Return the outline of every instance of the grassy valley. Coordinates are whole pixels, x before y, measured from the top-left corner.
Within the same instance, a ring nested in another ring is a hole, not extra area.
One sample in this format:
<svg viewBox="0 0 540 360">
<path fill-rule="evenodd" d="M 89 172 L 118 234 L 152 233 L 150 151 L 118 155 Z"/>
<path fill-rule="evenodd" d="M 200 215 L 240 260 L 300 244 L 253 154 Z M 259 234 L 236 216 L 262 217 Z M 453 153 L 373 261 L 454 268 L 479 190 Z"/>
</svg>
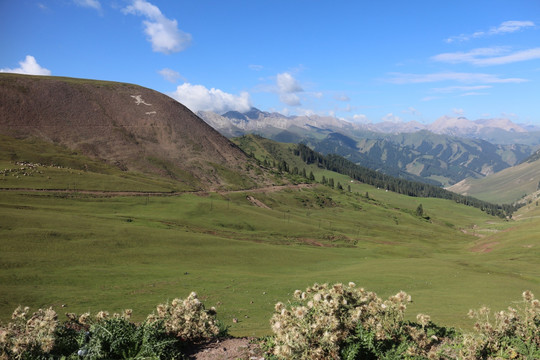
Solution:
<svg viewBox="0 0 540 360">
<path fill-rule="evenodd" d="M 306 168 L 318 182 L 323 175 L 341 182 L 346 190 L 335 190 L 323 185 L 278 187 L 247 191 L 198 192 L 163 196 L 126 196 L 142 194 L 107 194 L 106 191 L 170 192 L 179 190 L 167 181 L 98 166 L 80 155 L 66 154 L 61 148 L 48 147 L 51 158 L 68 159 L 59 167 L 40 167 L 43 174 L 28 176 L 4 176 L 2 188 L 42 189 L 47 180 L 51 181 L 50 189 L 67 189 L 66 184 L 77 184 L 70 192 L 54 191 L 3 190 L 0 194 L 0 294 L 0 317 L 5 321 L 18 304 L 36 307 L 53 306 L 58 312 L 111 311 L 134 308 L 135 318 L 145 316 L 158 303 L 196 291 L 208 306 L 216 306 L 219 318 L 229 325 L 232 335 L 264 335 L 270 332 L 268 322 L 275 303 L 289 297 L 294 290 L 316 282 L 354 282 L 383 296 L 405 290 L 414 297 L 409 314 L 429 313 L 435 322 L 466 327 L 472 325 L 466 314 L 469 308 L 487 304 L 502 309 L 525 289 L 539 289 L 538 241 L 533 235 L 537 230 L 535 207 L 521 209 L 517 221 L 505 221 L 448 200 L 408 197 L 352 181 L 347 177 L 311 166 Z M 3 168 L 21 169 L 7 154 L 24 154 L 29 143 L 11 140 L 14 148 L 2 154 Z M 26 154 L 15 161 L 43 161 Z M 290 182 L 282 180 L 275 171 L 274 178 L 276 186 Z M 419 204 L 424 208 L 424 217 L 415 215 Z M 255 147 L 253 153 L 263 156 L 263 147 Z M 82 163 L 89 164 L 86 172 L 79 167 Z M 84 190 L 106 190 L 85 194 Z"/>
</svg>

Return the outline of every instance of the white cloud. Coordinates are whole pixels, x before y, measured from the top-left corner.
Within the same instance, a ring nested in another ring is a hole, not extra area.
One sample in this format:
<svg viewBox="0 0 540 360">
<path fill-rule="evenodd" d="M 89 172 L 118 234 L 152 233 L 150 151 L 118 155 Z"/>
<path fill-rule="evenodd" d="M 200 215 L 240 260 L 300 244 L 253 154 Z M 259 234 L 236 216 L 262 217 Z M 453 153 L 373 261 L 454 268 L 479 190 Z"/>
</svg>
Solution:
<svg viewBox="0 0 540 360">
<path fill-rule="evenodd" d="M 80 6 L 91 8 L 95 9 L 99 11 L 101 10 L 101 5 L 99 1 L 97 0 L 74 0 L 74 3 Z"/>
<path fill-rule="evenodd" d="M 463 116 L 464 114 L 464 110 L 459 108 L 455 108 L 452 111 L 455 115 L 459 116 Z"/>
<path fill-rule="evenodd" d="M 287 105 L 292 106 L 300 106 L 301 104 L 300 98 L 296 94 L 292 93 L 284 93 L 279 96 L 281 102 Z"/>
<path fill-rule="evenodd" d="M 302 92 L 303 90 L 302 88 L 290 73 L 285 72 L 277 75 L 277 82 L 278 88 L 280 93 L 289 93 Z"/>
<path fill-rule="evenodd" d="M 289 106 L 300 106 L 301 102 L 299 97 L 296 93 L 305 91 L 303 89 L 294 77 L 288 72 L 277 74 L 276 79 L 277 91 L 281 102 Z"/>
<path fill-rule="evenodd" d="M 386 80 L 389 82 L 396 84 L 404 84 L 427 83 L 447 81 L 454 81 L 464 83 L 518 83 L 527 82 L 527 79 L 517 78 L 502 78 L 497 75 L 481 73 L 468 73 L 446 72 L 444 73 L 420 74 L 394 73 L 389 73 L 392 77 Z"/>
<path fill-rule="evenodd" d="M 158 71 L 158 73 L 166 80 L 172 83 L 176 83 L 179 79 L 182 79 L 182 76 L 176 71 L 168 68 L 164 68 Z"/>
<path fill-rule="evenodd" d="M 385 122 L 389 122 L 398 123 L 402 121 L 403 120 L 399 117 L 392 114 L 394 113 L 390 113 L 380 119 Z"/>
<path fill-rule="evenodd" d="M 491 48 L 481 48 L 472 50 L 468 52 L 442 53 L 431 58 L 434 60 L 442 62 L 453 63 L 469 63 L 475 65 L 487 66 L 488 65 L 499 65 L 530 60 L 536 59 L 540 59 L 540 48 L 534 48 L 520 51 L 509 54 L 509 48 L 497 47 Z"/>
<path fill-rule="evenodd" d="M 445 40 L 448 44 L 456 41 L 467 41 L 474 38 L 478 38 L 482 37 L 515 32 L 525 28 L 533 27 L 535 26 L 534 22 L 530 21 L 505 21 L 497 27 L 493 27 L 486 31 L 478 31 L 471 34 L 461 34 L 457 36 L 453 36 Z"/>
<path fill-rule="evenodd" d="M 45 68 L 41 67 L 33 56 L 27 54 L 25 60 L 19 62 L 20 67 L 14 69 L 6 68 L 0 69 L 0 72 L 11 73 L 15 73 L 35 75 L 51 75 L 51 71 Z"/>
<path fill-rule="evenodd" d="M 506 21 L 500 24 L 499 27 L 490 29 L 489 34 L 491 35 L 505 33 L 510 33 L 518 31 L 522 29 L 522 28 L 533 27 L 535 26 L 534 22 L 530 21 Z"/>
<path fill-rule="evenodd" d="M 185 83 L 177 87 L 177 90 L 169 95 L 177 100 L 194 112 L 201 111 L 212 111 L 220 114 L 233 110 L 241 112 L 245 112 L 251 109 L 251 103 L 249 93 L 245 92 L 240 93 L 240 95 L 235 95 L 224 92 L 222 90 L 213 88 L 209 89 L 201 85 L 194 85 L 187 83 Z"/>
<path fill-rule="evenodd" d="M 492 88 L 492 86 L 488 85 L 477 85 L 475 86 L 453 86 L 441 88 L 436 88 L 432 90 L 433 92 L 438 93 L 450 93 L 463 92 L 467 92 Z"/>
<path fill-rule="evenodd" d="M 305 116 L 312 116 L 316 115 L 316 112 L 310 109 L 301 109 L 300 113 Z"/>
<path fill-rule="evenodd" d="M 184 32 L 178 29 L 178 24 L 176 20 L 170 20 L 163 15 L 158 7 L 144 0 L 132 0 L 132 4 L 121 10 L 126 14 L 140 15 L 145 17 L 149 20 L 144 20 L 145 32 L 148 36 L 149 40 L 152 44 L 153 51 L 168 54 L 182 51 L 189 46 L 192 38 L 190 34 Z"/>
<path fill-rule="evenodd" d="M 368 119 L 366 115 L 362 114 L 355 114 L 352 119 L 356 122 L 365 123 L 369 122 L 368 121 Z"/>
</svg>

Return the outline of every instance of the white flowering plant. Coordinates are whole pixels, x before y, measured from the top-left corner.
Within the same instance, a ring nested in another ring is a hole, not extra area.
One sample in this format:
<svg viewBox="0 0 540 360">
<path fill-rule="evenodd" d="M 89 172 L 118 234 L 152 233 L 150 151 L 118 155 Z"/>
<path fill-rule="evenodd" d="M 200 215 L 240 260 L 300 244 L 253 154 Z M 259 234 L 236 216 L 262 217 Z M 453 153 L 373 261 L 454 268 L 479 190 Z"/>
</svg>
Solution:
<svg viewBox="0 0 540 360">
<path fill-rule="evenodd" d="M 274 314 L 271 319 L 271 325 L 274 335 L 272 352 L 277 358 L 290 359 L 336 359 L 340 357 L 340 352 L 349 337 L 357 333 L 360 328 L 373 334 L 374 338 L 378 341 L 394 340 L 400 336 L 403 331 L 403 316 L 408 304 L 411 300 L 410 296 L 402 291 L 386 300 L 381 300 L 376 294 L 357 287 L 353 282 L 346 285 L 340 283 L 332 285 L 324 284 L 315 284 L 304 291 L 296 290 L 294 294 L 294 300 L 287 306 L 281 302 L 276 304 Z"/>
<path fill-rule="evenodd" d="M 507 311 L 492 312 L 489 307 L 484 306 L 477 310 L 470 310 L 468 316 L 476 321 L 474 327 L 475 332 L 463 335 L 458 342 L 453 343 L 445 349 L 448 358 L 457 358 L 465 360 L 485 359 L 489 360 L 502 359 L 540 359 L 540 302 L 531 291 L 523 291 L 522 300 L 514 307 L 508 307 Z"/>
<path fill-rule="evenodd" d="M 29 307 L 25 307 L 19 306 L 13 313 L 11 319 L 13 320 L 4 327 L 0 327 L 0 359 L 19 359 L 36 358 L 51 351 L 54 347 L 55 333 L 58 324 L 56 312 L 50 308 L 45 310 L 40 309 L 31 315 Z"/>
<path fill-rule="evenodd" d="M 197 293 L 193 292 L 185 299 L 175 299 L 168 303 L 158 305 L 155 313 L 148 316 L 147 321 L 150 323 L 162 322 L 166 331 L 173 334 L 184 341 L 189 342 L 195 342 L 219 336 L 225 331 L 216 318 L 216 309 L 213 307 L 207 310 L 204 305 L 198 298 Z"/>
<path fill-rule="evenodd" d="M 52 309 L 40 310 L 31 315 L 29 308 L 18 307 L 13 314 L 12 321 L 5 326 L 0 325 L 0 360 L 53 359 L 121 359 L 125 358 L 142 359 L 183 359 L 186 346 L 220 336 L 226 335 L 227 329 L 221 326 L 216 318 L 216 312 L 214 308 L 207 310 L 198 298 L 196 293 L 192 293 L 185 299 L 175 299 L 170 303 L 157 305 L 157 312 L 148 316 L 144 323 L 131 323 L 132 310 L 125 310 L 121 313 L 110 314 L 104 310 L 93 315 L 88 312 L 83 314 L 67 313 L 67 321 L 60 324 L 57 319 L 57 314 Z"/>
</svg>

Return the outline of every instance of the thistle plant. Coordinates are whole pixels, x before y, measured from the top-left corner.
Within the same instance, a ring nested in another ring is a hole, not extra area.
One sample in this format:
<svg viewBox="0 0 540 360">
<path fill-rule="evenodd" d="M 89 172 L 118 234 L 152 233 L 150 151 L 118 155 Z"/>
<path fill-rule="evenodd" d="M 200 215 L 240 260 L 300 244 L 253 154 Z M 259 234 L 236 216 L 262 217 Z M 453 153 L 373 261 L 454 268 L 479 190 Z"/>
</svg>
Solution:
<svg viewBox="0 0 540 360">
<path fill-rule="evenodd" d="M 51 308 L 44 310 L 42 308 L 30 315 L 30 308 L 19 306 L 13 313 L 11 319 L 13 320 L 5 327 L 0 327 L 0 359 L 19 359 L 30 358 L 50 352 L 54 346 L 55 338 L 54 334 L 58 324 L 56 312 Z"/>
<path fill-rule="evenodd" d="M 207 311 L 204 305 L 198 298 L 196 293 L 192 292 L 186 299 L 182 299 L 176 298 L 170 303 L 161 304 L 157 306 L 156 312 L 147 317 L 147 321 L 150 323 L 162 322 L 167 332 L 172 333 L 176 336 L 187 342 L 193 342 L 211 338 L 219 335 L 221 331 L 217 320 L 215 308 L 211 308 Z"/>
<path fill-rule="evenodd" d="M 509 306 L 507 310 L 492 313 L 490 309 L 485 306 L 477 310 L 469 310 L 469 317 L 476 320 L 474 327 L 476 333 L 464 335 L 458 351 L 458 357 L 464 359 L 540 359 L 540 301 L 534 297 L 533 292 L 525 291 L 522 295 L 522 300 L 515 308 Z"/>
<path fill-rule="evenodd" d="M 355 332 L 358 326 L 373 332 L 376 340 L 393 339 L 400 334 L 404 312 L 411 299 L 405 292 L 400 292 L 384 301 L 374 293 L 357 287 L 352 282 L 347 285 L 337 284 L 330 286 L 326 284 L 315 284 L 304 291 L 296 290 L 294 294 L 294 300 L 287 306 L 280 302 L 275 305 L 275 312 L 271 319 L 271 326 L 274 333 L 274 343 L 273 354 L 279 358 L 312 359 L 322 359 L 339 358 L 340 348 L 346 339 Z"/>
</svg>

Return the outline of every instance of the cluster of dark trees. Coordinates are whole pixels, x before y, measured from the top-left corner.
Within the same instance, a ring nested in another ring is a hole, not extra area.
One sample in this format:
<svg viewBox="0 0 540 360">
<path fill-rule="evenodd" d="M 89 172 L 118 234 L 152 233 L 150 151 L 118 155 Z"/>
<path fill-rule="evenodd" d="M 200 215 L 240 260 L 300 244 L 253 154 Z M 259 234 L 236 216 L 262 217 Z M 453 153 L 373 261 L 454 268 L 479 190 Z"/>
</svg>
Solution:
<svg viewBox="0 0 540 360">
<path fill-rule="evenodd" d="M 506 204 L 494 204 L 471 197 L 458 194 L 433 185 L 411 181 L 390 176 L 356 164 L 338 155 L 333 154 L 325 155 L 314 151 L 304 144 L 298 144 L 294 152 L 295 155 L 300 157 L 306 164 L 315 164 L 319 167 L 345 175 L 363 183 L 375 186 L 379 188 L 405 195 L 417 197 L 427 197 L 447 199 L 466 205 L 476 207 L 489 214 L 503 218 L 512 214 L 518 207 Z"/>
</svg>

